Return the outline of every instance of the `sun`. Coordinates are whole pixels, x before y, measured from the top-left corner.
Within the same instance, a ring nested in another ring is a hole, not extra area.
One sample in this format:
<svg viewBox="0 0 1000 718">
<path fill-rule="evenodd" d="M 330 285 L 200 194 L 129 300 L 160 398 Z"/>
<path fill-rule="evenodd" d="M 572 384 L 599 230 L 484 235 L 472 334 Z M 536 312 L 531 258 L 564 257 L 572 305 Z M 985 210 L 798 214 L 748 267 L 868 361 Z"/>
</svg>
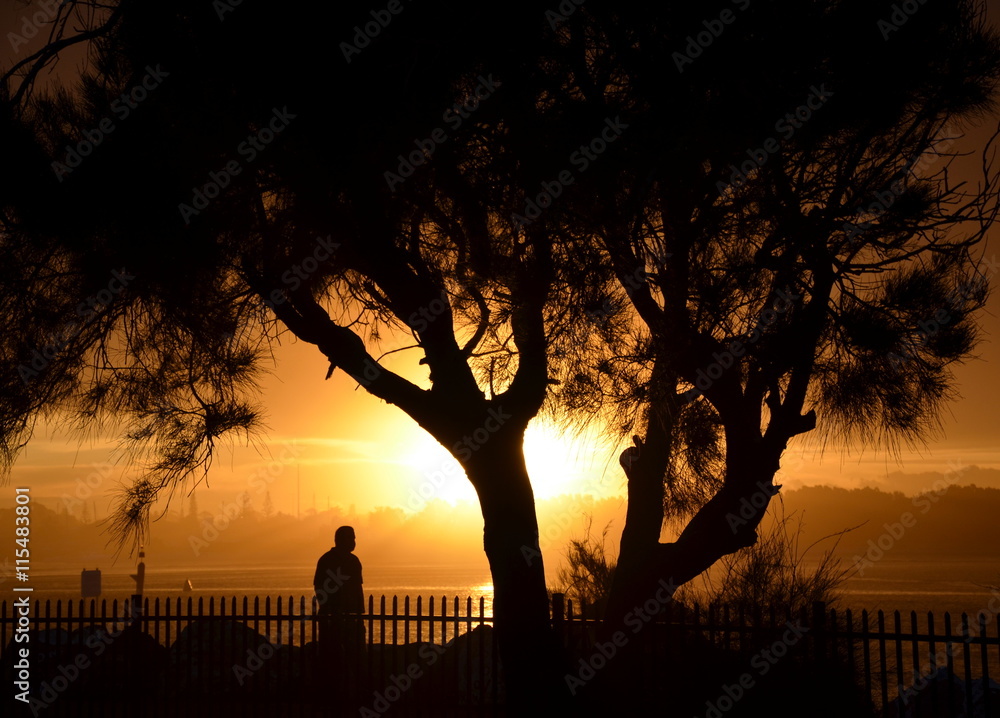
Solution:
<svg viewBox="0 0 1000 718">
<path fill-rule="evenodd" d="M 595 481 L 590 477 L 593 452 L 583 439 L 566 434 L 553 424 L 542 419 L 536 419 L 529 426 L 525 434 L 523 449 L 526 463 L 536 499 L 545 499 L 564 494 L 577 494 L 593 492 Z"/>
<path fill-rule="evenodd" d="M 605 495 L 613 493 L 601 478 L 603 474 L 603 457 L 610 454 L 605 442 L 588 435 L 572 435 L 564 432 L 548 420 L 536 418 L 529 426 L 525 434 L 523 447 L 526 464 L 536 499 L 549 499 L 564 494 L 582 494 Z M 409 495 L 421 498 L 410 502 L 416 506 L 435 499 L 445 500 L 451 503 L 466 502 L 478 504 L 477 496 L 458 461 L 434 439 L 424 432 L 415 433 L 402 452 L 400 461 L 416 473 Z"/>
</svg>

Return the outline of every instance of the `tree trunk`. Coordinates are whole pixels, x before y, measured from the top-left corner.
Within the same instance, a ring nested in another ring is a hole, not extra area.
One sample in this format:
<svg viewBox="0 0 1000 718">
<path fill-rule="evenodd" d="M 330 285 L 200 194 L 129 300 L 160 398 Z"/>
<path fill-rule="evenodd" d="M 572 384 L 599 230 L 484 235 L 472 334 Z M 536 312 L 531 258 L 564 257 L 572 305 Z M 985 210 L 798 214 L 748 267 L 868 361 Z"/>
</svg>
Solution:
<svg viewBox="0 0 1000 718">
<path fill-rule="evenodd" d="M 670 435 L 671 427 L 666 417 L 651 406 L 647 413 L 645 443 L 636 436 L 633 445 L 621 454 L 620 463 L 627 477 L 627 510 L 613 582 L 598 637 L 603 644 L 621 646 L 614 658 L 596 676 L 595 680 L 581 691 L 588 704 L 598 706 L 601 712 L 643 712 L 643 705 L 642 658 L 634 628 L 639 624 L 625 624 L 635 607 L 643 604 L 648 596 L 657 594 L 671 601 L 673 591 L 665 591 L 652 580 L 656 575 L 657 555 L 662 549 L 659 539 L 664 517 L 664 476 L 669 458 Z"/>
<path fill-rule="evenodd" d="M 621 628 L 630 612 L 655 596 L 664 583 L 677 587 L 693 579 L 723 557 L 755 543 L 757 528 L 772 497 L 777 491 L 772 482 L 778 467 L 777 456 L 762 443 L 728 452 L 727 461 L 729 468 L 723 488 L 693 516 L 674 543 L 661 544 L 646 531 L 643 540 L 623 541 L 620 560 L 630 569 L 623 576 L 623 581 L 614 587 L 621 593 L 609 605 L 606 631 Z"/>
<path fill-rule="evenodd" d="M 619 554 L 601 633 L 605 638 L 622 628 L 625 615 L 640 597 L 643 585 L 642 577 L 650 573 L 650 566 L 655 564 L 663 518 L 663 479 L 668 457 L 666 435 L 660 430 L 649 430 L 647 434 L 647 442 L 653 438 L 655 443 L 642 443 L 636 439 L 636 445 L 623 452 L 620 460 L 627 477 L 627 512 L 621 540 Z"/>
<path fill-rule="evenodd" d="M 675 542 L 659 543 L 659 528 L 662 523 L 662 502 L 654 501 L 658 484 L 662 495 L 663 458 L 646 444 L 639 453 L 639 461 L 626 461 L 631 448 L 622 455 L 622 464 L 629 479 L 629 507 L 614 584 L 600 632 L 600 640 L 613 642 L 616 633 L 627 641 L 617 656 L 595 682 L 597 690 L 592 700 L 603 703 L 605 709 L 628 709 L 640 707 L 642 686 L 635 678 L 641 674 L 641 632 L 670 601 L 676 588 L 696 577 L 723 557 L 755 542 L 756 530 L 776 489 L 771 484 L 778 465 L 776 455 L 762 443 L 730 446 L 727 457 L 728 471 L 725 486 L 694 515 Z M 646 505 L 635 512 L 631 511 L 634 500 Z"/>
<path fill-rule="evenodd" d="M 563 652 L 552 631 L 542 558 L 539 550 L 537 522 L 533 494 L 524 461 L 521 442 L 495 436 L 466 465 L 466 470 L 478 493 L 484 521 L 484 548 L 489 561 L 494 585 L 494 607 L 495 627 L 512 716 L 550 716 L 565 704 Z"/>
</svg>

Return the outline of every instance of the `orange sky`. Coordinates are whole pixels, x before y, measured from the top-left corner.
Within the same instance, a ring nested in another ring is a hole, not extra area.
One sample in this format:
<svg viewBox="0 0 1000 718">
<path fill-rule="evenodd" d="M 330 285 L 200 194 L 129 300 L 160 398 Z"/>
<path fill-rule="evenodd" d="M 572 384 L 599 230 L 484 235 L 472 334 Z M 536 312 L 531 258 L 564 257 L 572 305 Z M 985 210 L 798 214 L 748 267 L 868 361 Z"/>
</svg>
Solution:
<svg viewBox="0 0 1000 718">
<path fill-rule="evenodd" d="M 474 493 L 454 460 L 399 410 L 368 395 L 340 371 L 324 382 L 328 364 L 313 346 L 288 341 L 277 352 L 275 366 L 264 387 L 267 430 L 259 438 L 261 453 L 245 445 L 221 449 L 209 476 L 210 488 L 197 490 L 200 508 L 208 510 L 246 490 L 259 508 L 268 490 L 277 510 L 295 514 L 299 493 L 301 510 L 338 505 L 364 512 L 378 506 L 398 506 L 415 512 L 430 498 L 476 501 Z M 942 418 L 945 434 L 919 450 L 902 449 L 897 460 L 884 450 L 827 448 L 823 453 L 819 434 L 800 436 L 786 454 L 780 479 L 788 488 L 819 483 L 848 487 L 881 484 L 889 472 L 947 471 L 954 463 L 1000 469 L 1000 458 L 995 439 L 999 418 L 996 368 L 1000 363 L 998 310 L 1000 303 L 995 295 L 983 323 L 987 333 L 978 359 L 956 369 L 957 387 L 962 396 Z M 83 494 L 96 502 L 96 515 L 103 516 L 118 482 L 135 471 L 122 461 L 112 470 L 96 470 L 93 465 L 114 461 L 114 440 L 79 445 L 64 434 L 44 426 L 13 468 L 12 485 L 32 485 L 36 501 Z M 623 476 L 616 461 L 620 449 L 593 429 L 578 437 L 562 433 L 541 419 L 530 427 L 525 450 L 538 498 L 565 493 L 588 493 L 601 497 L 623 494 Z M 417 379 L 416 352 L 399 352 L 387 358 L 389 367 Z"/>
<path fill-rule="evenodd" d="M 199 505 L 207 510 L 248 490 L 255 505 L 261 506 L 266 488 L 279 512 L 354 505 L 359 513 L 381 505 L 418 509 L 427 497 L 474 501 L 474 494 L 453 460 L 400 411 L 370 397 L 339 370 L 330 381 L 324 381 L 327 363 L 314 347 L 289 341 L 278 350 L 273 374 L 263 386 L 268 430 L 260 439 L 271 458 L 244 447 L 221 451 L 210 475 L 210 489 L 198 489 Z M 817 432 L 797 438 L 786 455 L 779 481 L 790 487 L 820 483 L 850 487 L 883 484 L 888 472 L 944 471 L 955 464 L 1000 468 L 996 439 L 999 422 L 997 369 L 1000 364 L 1000 298 L 994 295 L 982 320 L 985 336 L 978 359 L 956 369 L 957 388 L 962 397 L 942 417 L 944 433 L 919 450 L 904 447 L 897 459 L 884 450 L 844 451 L 840 446 L 823 450 Z M 48 427 L 42 427 L 14 468 L 9 486 L 32 485 L 35 499 L 58 501 L 60 496 L 85 494 L 96 502 L 97 516 L 103 516 L 118 482 L 135 471 L 122 462 L 109 471 L 97 471 L 92 466 L 113 460 L 113 440 L 80 445 Z M 587 493 L 607 497 L 623 493 L 623 477 L 616 460 L 621 447 L 606 444 L 595 430 L 579 439 L 564 435 L 538 420 L 529 430 L 527 455 L 537 495 L 542 498 L 562 493 Z M 0 62 L 5 66 L 42 46 L 42 35 L 14 51 L 7 33 L 22 26 L 21 19 L 39 6 L 9 3 L 0 12 Z M 389 367 L 413 377 L 420 376 L 416 352 L 401 352 L 388 358 Z M 995 232 L 985 257 L 995 258 L 1000 248 Z M 0 505 L 6 505 L 10 489 L 0 492 Z M 993 263 L 990 279 L 995 286 L 997 266 Z M 990 1 L 991 12 L 1000 8 L 1000 0 Z"/>
</svg>

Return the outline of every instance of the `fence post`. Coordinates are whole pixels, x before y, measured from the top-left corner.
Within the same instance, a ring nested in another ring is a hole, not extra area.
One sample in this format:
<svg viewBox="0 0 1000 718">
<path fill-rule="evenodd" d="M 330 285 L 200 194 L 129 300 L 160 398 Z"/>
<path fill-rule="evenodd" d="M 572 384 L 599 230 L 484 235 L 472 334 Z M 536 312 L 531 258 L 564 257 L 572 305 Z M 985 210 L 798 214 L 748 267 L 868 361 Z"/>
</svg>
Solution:
<svg viewBox="0 0 1000 718">
<path fill-rule="evenodd" d="M 552 626 L 555 634 L 560 646 L 565 647 L 565 596 L 561 593 L 552 593 Z"/>
<path fill-rule="evenodd" d="M 814 647 L 814 658 L 817 664 L 821 664 L 825 661 L 826 653 L 826 604 L 822 601 L 815 601 L 812 606 L 813 610 L 813 618 L 812 616 Z"/>
</svg>

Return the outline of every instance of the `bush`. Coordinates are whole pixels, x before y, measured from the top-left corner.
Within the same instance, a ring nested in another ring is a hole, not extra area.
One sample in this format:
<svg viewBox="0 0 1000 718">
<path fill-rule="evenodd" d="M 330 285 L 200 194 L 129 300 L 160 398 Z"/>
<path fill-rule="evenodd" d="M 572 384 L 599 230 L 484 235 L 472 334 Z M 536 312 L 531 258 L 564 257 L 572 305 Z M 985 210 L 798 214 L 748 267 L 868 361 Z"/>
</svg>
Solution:
<svg viewBox="0 0 1000 718">
<path fill-rule="evenodd" d="M 736 612 L 742 609 L 749 615 L 761 607 L 786 607 L 796 614 L 804 610 L 809 613 L 814 602 L 824 602 L 829 607 L 836 605 L 840 598 L 839 589 L 851 571 L 842 567 L 840 559 L 833 555 L 842 534 L 825 537 L 801 550 L 802 518 L 792 524 L 791 516 L 785 516 L 783 504 L 779 503 L 778 512 L 772 515 L 772 523 L 760 531 L 757 543 L 724 557 L 705 575 L 702 589 L 689 586 L 682 587 L 674 598 L 684 603 L 698 602 L 713 605 L 727 605 Z M 834 543 L 820 557 L 815 568 L 806 568 L 806 557 L 819 542 L 834 537 Z"/>
<path fill-rule="evenodd" d="M 586 610 L 587 616 L 602 616 L 606 602 L 611 590 L 616 561 L 608 556 L 606 545 L 607 536 L 611 523 L 607 524 L 602 531 L 599 540 L 591 535 L 592 517 L 588 517 L 585 538 L 571 540 L 566 552 L 567 566 L 561 569 L 559 573 L 557 591 L 562 593 L 573 602 L 576 611 Z"/>
<path fill-rule="evenodd" d="M 837 539 L 822 555 L 814 568 L 805 568 L 806 557 L 819 541 L 801 549 L 802 524 L 800 519 L 792 526 L 791 517 L 784 514 L 782 503 L 778 514 L 772 514 L 772 523 L 762 530 L 755 544 L 723 558 L 704 578 L 702 587 L 687 585 L 680 588 L 675 595 L 675 601 L 688 604 L 728 605 L 737 612 L 742 608 L 748 616 L 761 607 L 786 607 L 796 614 L 802 610 L 811 611 L 813 602 L 822 601 L 832 608 L 840 598 L 838 590 L 850 572 L 834 554 L 841 534 L 828 537 Z M 588 519 L 585 538 L 571 540 L 565 555 L 568 566 L 560 571 L 556 590 L 565 594 L 575 605 L 593 607 L 593 615 L 602 615 L 612 584 L 616 562 L 608 553 L 606 545 L 610 522 L 597 538 L 591 534 L 591 523 Z"/>
</svg>

